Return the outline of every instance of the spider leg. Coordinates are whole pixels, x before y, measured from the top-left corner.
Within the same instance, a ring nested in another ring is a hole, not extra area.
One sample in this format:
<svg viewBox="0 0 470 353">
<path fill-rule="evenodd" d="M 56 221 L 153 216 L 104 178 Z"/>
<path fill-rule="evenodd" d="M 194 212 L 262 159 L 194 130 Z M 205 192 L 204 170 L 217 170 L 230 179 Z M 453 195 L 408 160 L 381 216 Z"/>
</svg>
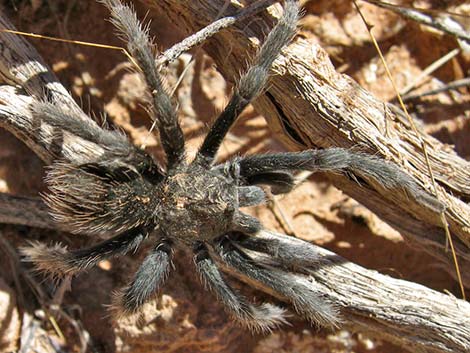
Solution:
<svg viewBox="0 0 470 353">
<path fill-rule="evenodd" d="M 110 10 L 112 19 L 111 21 L 120 32 L 127 43 L 127 47 L 130 53 L 141 69 L 151 95 L 151 103 L 153 115 L 158 127 L 162 144 L 167 156 L 168 164 L 168 170 L 183 161 L 185 155 L 184 136 L 178 121 L 176 112 L 172 104 L 169 96 L 166 92 L 161 78 L 156 67 L 152 47 L 152 42 L 149 37 L 148 31 L 148 27 L 142 27 L 133 9 L 123 4 L 118 0 L 101 0 Z"/>
<path fill-rule="evenodd" d="M 266 172 L 246 176 L 246 182 L 248 185 L 259 184 L 269 185 L 271 188 L 271 192 L 276 195 L 290 192 L 293 188 L 295 184 L 295 180 L 293 176 L 290 172 L 284 171 L 274 171 L 270 172 Z"/>
<path fill-rule="evenodd" d="M 29 261 L 34 263 L 39 270 L 50 274 L 55 277 L 59 277 L 67 275 L 72 275 L 92 267 L 102 260 L 110 258 L 119 255 L 123 255 L 132 251 L 136 251 L 139 246 L 147 235 L 140 228 L 135 228 L 88 248 L 68 251 L 66 247 L 57 244 L 51 247 L 48 247 L 42 243 L 32 243 L 31 246 L 22 248 L 22 253 Z"/>
<path fill-rule="evenodd" d="M 237 243 L 226 237 L 217 246 L 218 253 L 224 263 L 241 274 L 269 288 L 291 302 L 296 312 L 312 322 L 321 326 L 335 326 L 339 320 L 337 312 L 327 299 L 322 297 L 321 291 L 316 291 L 304 285 L 300 282 L 292 280 L 288 273 L 281 270 L 256 263 L 253 259 L 237 247 Z"/>
<path fill-rule="evenodd" d="M 275 239 L 260 238 L 255 236 L 251 236 L 240 233 L 238 234 L 232 234 L 231 238 L 242 251 L 244 249 L 268 255 L 267 264 L 271 264 L 280 265 L 284 268 L 290 269 L 299 272 L 308 272 L 308 270 L 317 267 L 323 259 L 311 248 L 301 243 L 297 244 L 280 244 L 280 242 Z"/>
<path fill-rule="evenodd" d="M 239 207 L 245 207 L 258 205 L 264 203 L 266 195 L 262 189 L 256 186 L 239 186 L 238 189 L 238 195 Z"/>
<path fill-rule="evenodd" d="M 194 262 L 202 281 L 209 290 L 215 294 L 218 299 L 224 306 L 229 315 L 240 324 L 256 332 L 264 332 L 268 331 L 282 323 L 285 323 L 284 314 L 284 310 L 276 306 L 267 303 L 257 306 L 248 302 L 245 297 L 233 290 L 224 280 L 215 262 L 210 256 L 208 249 L 204 244 L 198 243 L 195 248 Z"/>
<path fill-rule="evenodd" d="M 360 176 L 373 179 L 379 184 L 388 189 L 403 189 L 419 202 L 436 211 L 442 211 L 443 205 L 435 198 L 423 190 L 414 180 L 401 170 L 395 164 L 383 161 L 373 156 L 363 153 L 341 148 L 329 148 L 321 150 L 308 150 L 300 152 L 290 152 L 250 156 L 239 160 L 240 168 L 240 176 L 246 179 L 260 174 L 288 170 L 301 170 L 318 171 L 349 172 L 356 173 Z"/>
<path fill-rule="evenodd" d="M 122 169 L 128 169 L 136 173 L 140 173 L 156 181 L 160 181 L 163 177 L 161 172 L 151 157 L 145 152 L 132 145 L 124 134 L 116 130 L 107 130 L 97 125 L 97 123 L 82 113 L 72 110 L 66 111 L 55 104 L 51 102 L 42 101 L 40 102 L 33 102 L 30 107 L 32 111 L 33 116 L 38 118 L 38 121 L 44 121 L 60 133 L 56 138 L 57 142 L 52 148 L 57 148 L 62 149 L 60 142 L 63 138 L 64 131 L 81 138 L 88 142 L 92 142 L 103 148 L 103 152 L 100 156 L 94 155 L 89 156 L 84 154 L 80 154 L 81 164 L 94 164 L 101 167 L 104 167 L 105 171 L 113 173 Z M 64 150 L 60 150 L 60 153 L 66 160 L 70 151 Z"/>
<path fill-rule="evenodd" d="M 87 116 L 84 116 L 83 113 L 72 110 L 67 111 L 52 102 L 42 101 L 37 101 L 31 104 L 31 109 L 34 117 L 37 117 L 40 121 L 44 121 L 59 131 L 66 131 L 87 141 L 93 142 L 110 150 L 117 151 L 120 153 L 128 153 L 132 147 L 125 135 L 117 131 L 103 129 L 94 121 Z"/>
<path fill-rule="evenodd" d="M 262 92 L 268 78 L 270 67 L 279 54 L 283 47 L 288 44 L 295 32 L 298 15 L 298 8 L 295 1 L 289 0 L 285 3 L 283 16 L 267 37 L 256 56 L 253 64 L 241 78 L 228 104 L 211 128 L 198 152 L 196 161 L 208 165 L 212 163 L 223 139 L 230 128 L 238 116 L 251 101 Z"/>
<path fill-rule="evenodd" d="M 124 315 L 134 313 L 146 302 L 152 297 L 163 284 L 167 277 L 171 266 L 172 251 L 172 243 L 168 240 L 162 239 L 144 260 L 131 283 L 116 294 L 114 301 L 114 308 L 120 313 Z"/>
<path fill-rule="evenodd" d="M 260 221 L 256 218 L 241 212 L 238 212 L 232 221 L 231 230 L 235 232 L 240 232 L 249 234 L 253 234 L 259 231 L 262 227 Z"/>
</svg>

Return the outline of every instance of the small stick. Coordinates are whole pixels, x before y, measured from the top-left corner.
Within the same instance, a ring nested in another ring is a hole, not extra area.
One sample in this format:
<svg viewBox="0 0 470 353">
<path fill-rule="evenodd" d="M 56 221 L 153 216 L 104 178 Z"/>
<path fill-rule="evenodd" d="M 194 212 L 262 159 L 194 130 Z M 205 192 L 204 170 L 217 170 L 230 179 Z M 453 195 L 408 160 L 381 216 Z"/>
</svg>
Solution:
<svg viewBox="0 0 470 353">
<path fill-rule="evenodd" d="M 403 98 L 404 101 L 408 101 L 417 99 L 425 96 L 432 95 L 451 90 L 454 90 L 463 87 L 470 86 L 470 78 L 463 78 L 465 79 L 456 80 L 444 85 L 444 86 L 424 92 L 412 95 L 408 95 L 404 97 Z"/>
<path fill-rule="evenodd" d="M 435 16 L 429 15 L 425 9 L 409 8 L 375 0 L 362 0 L 379 7 L 384 8 L 399 14 L 402 16 L 425 25 L 435 28 L 443 32 L 457 37 L 470 43 L 470 32 L 465 30 L 461 24 L 445 13 L 439 13 Z"/>
<path fill-rule="evenodd" d="M 176 44 L 161 54 L 156 60 L 156 66 L 164 66 L 171 62 L 180 56 L 181 54 L 202 43 L 223 29 L 228 27 L 239 21 L 240 21 L 259 12 L 266 8 L 276 1 L 273 0 L 260 0 L 245 8 L 235 15 L 221 18 L 211 23 L 202 29 L 184 39 L 184 40 Z"/>
<path fill-rule="evenodd" d="M 25 32 L 9 29 L 5 29 L 0 29 L 0 32 L 10 33 L 13 34 L 40 39 L 44 39 L 57 42 L 68 43 L 85 46 L 87 46 L 105 49 L 116 50 L 123 52 L 133 64 L 137 67 L 139 67 L 133 58 L 128 52 L 125 48 L 121 47 L 104 44 L 82 41 L 66 39 L 48 36 L 32 33 Z"/>
<path fill-rule="evenodd" d="M 450 60 L 459 54 L 461 50 L 457 48 L 452 50 L 448 53 L 437 60 L 427 67 L 416 77 L 414 81 L 400 91 L 400 95 L 403 96 L 407 94 L 417 86 L 422 83 L 423 79 L 442 66 Z"/>
<path fill-rule="evenodd" d="M 272 197 L 269 203 L 268 202 L 269 208 L 284 230 L 288 235 L 292 235 L 297 237 L 293 226 L 292 223 L 289 218 L 285 213 L 276 197 Z"/>
</svg>

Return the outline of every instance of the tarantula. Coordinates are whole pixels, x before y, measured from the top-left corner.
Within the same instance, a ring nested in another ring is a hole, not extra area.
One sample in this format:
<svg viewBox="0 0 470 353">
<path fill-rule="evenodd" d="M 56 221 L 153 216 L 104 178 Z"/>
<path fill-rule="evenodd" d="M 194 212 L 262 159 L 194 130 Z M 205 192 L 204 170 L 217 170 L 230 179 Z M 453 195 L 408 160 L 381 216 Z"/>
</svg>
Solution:
<svg viewBox="0 0 470 353">
<path fill-rule="evenodd" d="M 105 152 L 101 157 L 79 165 L 63 160 L 52 164 L 46 180 L 50 190 L 45 199 L 55 220 L 76 233 L 118 234 L 111 238 L 87 249 L 69 250 L 59 245 L 48 247 L 39 243 L 25 249 L 24 253 L 41 269 L 55 276 L 73 275 L 95 265 L 101 260 L 136 251 L 145 239 L 154 237 L 153 248 L 144 260 L 131 282 L 117 296 L 116 303 L 123 313 L 134 313 L 161 288 L 169 274 L 175 247 L 192 248 L 195 267 L 206 287 L 213 292 L 228 313 L 236 322 L 253 330 L 268 330 L 284 322 L 284 309 L 268 303 L 258 305 L 250 302 L 229 286 L 219 268 L 229 268 L 284 296 L 299 314 L 318 325 L 333 325 L 338 322 L 337 309 L 321 295 L 300 283 L 291 283 L 275 269 L 281 268 L 299 271 L 313 264 L 315 255 L 299 246 L 285 247 L 257 238 L 256 233 L 263 227 L 258 220 L 240 211 L 240 207 L 254 206 L 265 202 L 266 194 L 261 185 L 269 187 L 274 194 L 288 193 L 294 186 L 293 170 L 349 172 L 372 179 L 385 187 L 405 189 L 413 198 L 425 200 L 430 197 L 396 166 L 364 153 L 338 148 L 258 155 L 233 159 L 222 164 L 215 164 L 216 154 L 226 134 L 244 108 L 265 89 L 271 66 L 283 47 L 290 42 L 296 31 L 298 8 L 294 0 L 286 0 L 283 15 L 266 38 L 251 66 L 241 77 L 226 107 L 213 124 L 193 160 L 189 163 L 185 157 L 185 143 L 177 115 L 156 68 L 148 28 L 142 27 L 133 9 L 116 0 L 101 0 L 110 9 L 112 21 L 126 42 L 130 53 L 142 72 L 148 87 L 151 114 L 156 122 L 167 161 L 165 171 L 145 152 L 132 145 L 124 135 L 99 127 L 94 121 L 85 122 L 47 102 L 37 103 L 32 107 L 33 113 L 55 128 L 71 132 L 102 147 Z M 263 255 L 266 260 L 256 262 L 253 252 Z"/>
</svg>

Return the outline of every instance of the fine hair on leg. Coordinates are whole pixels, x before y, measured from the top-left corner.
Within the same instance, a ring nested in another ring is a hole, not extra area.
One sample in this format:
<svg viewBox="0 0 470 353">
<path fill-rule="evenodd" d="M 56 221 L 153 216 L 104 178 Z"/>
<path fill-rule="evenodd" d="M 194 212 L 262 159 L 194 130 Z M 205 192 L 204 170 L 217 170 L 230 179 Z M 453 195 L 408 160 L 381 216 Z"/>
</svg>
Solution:
<svg viewBox="0 0 470 353">
<path fill-rule="evenodd" d="M 220 257 L 223 262 L 244 276 L 256 281 L 278 293 L 290 301 L 297 313 L 307 319 L 313 324 L 320 326 L 336 326 L 339 321 L 337 310 L 334 307 L 324 296 L 321 290 L 315 291 L 312 285 L 308 287 L 300 282 L 292 281 L 292 277 L 288 273 L 276 268 L 265 266 L 258 264 L 250 257 L 242 251 L 226 236 L 217 246 L 217 250 Z"/>
<path fill-rule="evenodd" d="M 395 164 L 381 160 L 378 158 L 364 153 L 342 148 L 329 148 L 321 150 L 308 150 L 300 152 L 287 152 L 281 153 L 250 156 L 239 160 L 241 177 L 247 178 L 262 173 L 286 170 L 297 170 L 339 172 L 350 172 L 361 177 L 370 178 L 388 190 L 401 189 L 417 201 L 433 210 L 439 211 L 443 211 L 443 204 L 433 196 L 431 196 L 423 189 L 408 175 L 399 169 Z"/>
<path fill-rule="evenodd" d="M 62 108 L 51 102 L 45 101 L 34 101 L 29 105 L 33 116 L 40 123 L 45 122 L 53 128 L 54 141 L 49 148 L 53 149 L 55 148 L 59 149 L 59 153 L 63 158 L 62 162 L 66 161 L 68 156 L 64 155 L 61 144 L 66 137 L 67 133 L 74 137 L 78 137 L 87 142 L 91 142 L 102 148 L 103 152 L 99 157 L 94 154 L 87 155 L 85 152 L 81 152 L 79 156 L 82 164 L 88 163 L 97 165 L 112 173 L 119 170 L 127 169 L 136 173 L 141 173 L 158 181 L 162 179 L 162 175 L 159 169 L 154 162 L 151 156 L 134 146 L 120 130 L 108 130 L 101 127 L 94 121 L 73 110 L 66 111 Z"/>
<path fill-rule="evenodd" d="M 249 103 L 261 93 L 266 84 L 272 64 L 279 54 L 284 46 L 287 45 L 295 34 L 298 17 L 298 6 L 295 0 L 286 0 L 284 8 L 284 13 L 274 28 L 268 35 L 256 56 L 251 67 L 241 77 L 237 86 L 234 91 L 230 100 L 226 107 L 214 123 L 198 152 L 196 161 L 208 165 L 212 164 L 221 143 L 228 131 L 235 121 L 238 116 Z"/>
<path fill-rule="evenodd" d="M 185 158 L 185 143 L 183 133 L 178 121 L 176 110 L 172 104 L 170 96 L 167 94 L 155 63 L 155 57 L 153 51 L 153 45 L 150 39 L 148 26 L 144 27 L 141 25 L 133 9 L 123 4 L 118 0 L 101 0 L 109 9 L 111 13 L 111 21 L 118 30 L 123 38 L 127 43 L 127 47 L 131 55 L 135 59 L 141 70 L 151 96 L 150 103 L 153 117 L 152 118 L 157 124 L 163 148 L 166 154 L 168 164 L 167 168 L 170 169 L 180 163 Z"/>
<path fill-rule="evenodd" d="M 34 101 L 30 106 L 33 116 L 45 122 L 62 133 L 66 131 L 87 141 L 92 142 L 117 154 L 129 154 L 134 147 L 128 140 L 124 134 L 117 130 L 107 130 L 100 127 L 96 122 L 89 118 L 85 119 L 75 111 L 67 111 L 51 102 L 43 101 L 42 102 Z"/>
<path fill-rule="evenodd" d="M 22 253 L 28 261 L 35 263 L 37 269 L 46 273 L 50 274 L 54 277 L 60 277 L 68 275 L 73 275 L 81 271 L 91 268 L 101 261 L 119 255 L 124 255 L 130 252 L 136 251 L 142 242 L 146 238 L 146 234 L 139 228 L 128 231 L 88 248 L 73 250 L 69 250 L 64 246 L 57 244 L 49 247 L 42 243 L 32 243 L 28 246 L 21 249 Z"/>
<path fill-rule="evenodd" d="M 120 315 L 126 315 L 134 313 L 146 302 L 154 296 L 164 283 L 169 273 L 172 262 L 172 242 L 163 238 L 147 256 L 142 263 L 130 284 L 126 287 L 122 289 L 115 295 L 113 309 Z"/>
<path fill-rule="evenodd" d="M 154 180 L 135 173 L 126 168 L 117 173 L 112 173 L 109 169 L 96 165 L 89 164 L 76 166 L 66 162 L 58 161 L 48 168 L 48 173 L 45 180 L 49 190 L 44 199 L 49 208 L 50 214 L 55 221 L 66 226 L 74 233 L 100 234 L 119 233 L 136 228 L 142 228 L 151 229 L 155 222 L 148 216 L 158 212 L 159 199 L 157 195 L 158 187 L 154 185 Z"/>
<path fill-rule="evenodd" d="M 242 326 L 246 327 L 255 332 L 266 332 L 279 325 L 285 322 L 283 309 L 271 304 L 265 303 L 258 306 L 248 302 L 245 297 L 233 290 L 225 281 L 216 264 L 210 256 L 208 249 L 204 244 L 200 243 L 195 247 L 194 262 L 197 270 L 205 287 L 214 293 L 229 315 Z"/>
<path fill-rule="evenodd" d="M 265 239 L 240 233 L 231 233 L 230 238 L 235 240 L 236 244 L 241 250 L 254 251 L 268 256 L 266 257 L 268 264 L 275 265 L 285 269 L 293 270 L 297 272 L 308 273 L 310 270 L 318 267 L 322 261 L 318 254 L 314 251 L 312 247 L 305 246 L 305 244 L 281 244 L 277 239 Z"/>
</svg>

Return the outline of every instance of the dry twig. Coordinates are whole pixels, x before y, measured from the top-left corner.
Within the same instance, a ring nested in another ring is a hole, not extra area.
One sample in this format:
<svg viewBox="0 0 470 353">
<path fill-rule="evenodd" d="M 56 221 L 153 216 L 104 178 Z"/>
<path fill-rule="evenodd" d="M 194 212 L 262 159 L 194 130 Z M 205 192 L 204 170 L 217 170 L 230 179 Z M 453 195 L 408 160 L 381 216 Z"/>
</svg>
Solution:
<svg viewBox="0 0 470 353">
<path fill-rule="evenodd" d="M 407 7 L 399 6 L 386 2 L 374 0 L 362 0 L 367 2 L 394 12 L 404 17 L 417 22 L 437 29 L 443 32 L 454 36 L 470 45 L 470 32 L 449 14 L 445 12 L 439 13 L 431 13 L 423 9 L 418 9 Z"/>
<path fill-rule="evenodd" d="M 409 101 L 418 99 L 425 96 L 437 94 L 439 93 L 457 89 L 463 87 L 469 87 L 470 85 L 470 78 L 463 78 L 465 79 L 456 80 L 449 83 L 445 84 L 441 87 L 423 92 L 414 94 L 409 94 L 403 97 L 404 102 L 405 101 Z"/>
</svg>

